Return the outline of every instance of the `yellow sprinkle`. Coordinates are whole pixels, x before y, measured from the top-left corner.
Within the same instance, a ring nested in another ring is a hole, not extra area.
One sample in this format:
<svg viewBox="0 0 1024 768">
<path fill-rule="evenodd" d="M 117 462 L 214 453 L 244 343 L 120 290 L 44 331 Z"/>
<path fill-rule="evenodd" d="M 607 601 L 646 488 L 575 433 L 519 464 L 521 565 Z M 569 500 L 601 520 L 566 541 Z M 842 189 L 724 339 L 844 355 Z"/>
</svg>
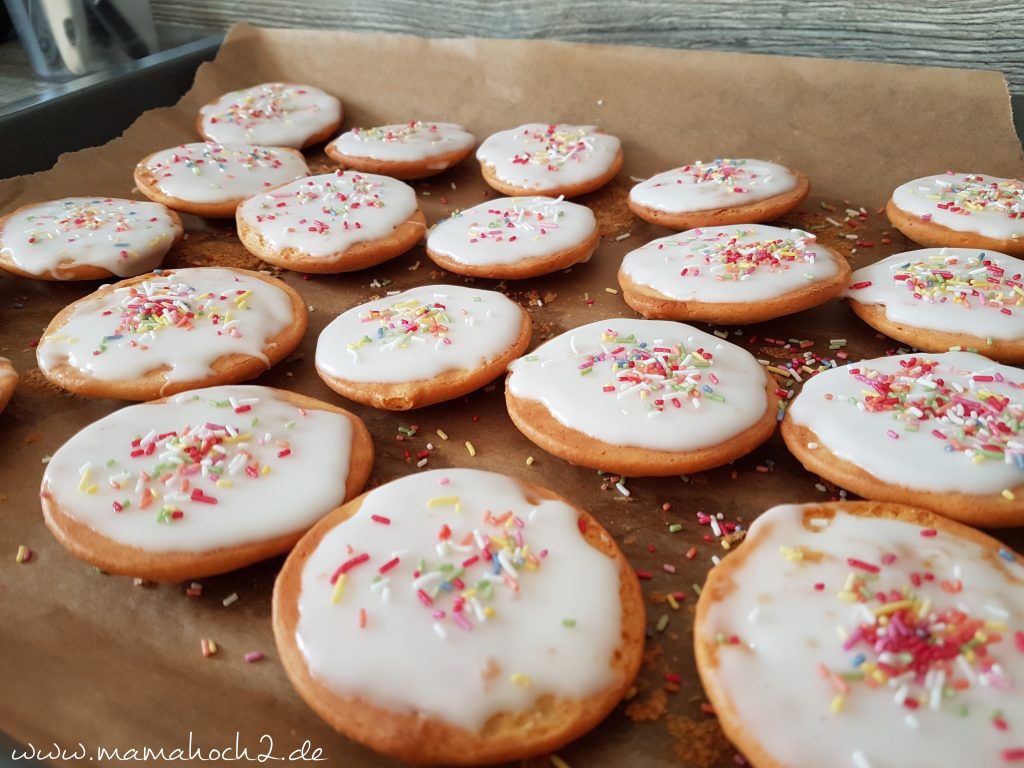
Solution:
<svg viewBox="0 0 1024 768">
<path fill-rule="evenodd" d="M 468 452 L 471 457 L 476 457 L 476 449 L 470 441 L 466 441 L 465 445 Z"/>
<path fill-rule="evenodd" d="M 535 462 L 534 456 L 530 456 L 526 458 L 526 463 L 528 466 L 532 466 Z"/>
<path fill-rule="evenodd" d="M 441 429 L 437 429 L 436 432 L 439 437 L 444 440 L 448 440 L 449 438 L 447 434 L 444 430 Z"/>
<path fill-rule="evenodd" d="M 918 617 L 923 618 L 927 616 L 930 611 L 932 603 L 930 599 L 925 599 L 921 604 L 918 610 Z"/>
<path fill-rule="evenodd" d="M 767 366 L 766 369 L 771 372 L 786 377 L 790 377 L 790 371 L 776 366 Z"/>
<path fill-rule="evenodd" d="M 968 649 L 963 652 L 964 659 L 970 664 L 973 664 L 976 660 L 976 655 L 974 649 Z"/>
<path fill-rule="evenodd" d="M 247 290 L 243 293 L 238 295 L 234 300 L 235 304 L 241 306 L 252 293 L 252 290 Z"/>
<path fill-rule="evenodd" d="M 886 682 L 888 680 L 888 676 L 880 669 L 876 669 L 872 674 L 872 676 L 875 680 L 881 684 Z"/>
<path fill-rule="evenodd" d="M 476 596 L 478 590 L 474 589 L 467 590 L 462 592 L 461 596 L 467 599 L 469 599 Z"/>
<path fill-rule="evenodd" d="M 232 487 L 233 483 L 231 479 L 227 478 L 222 478 L 216 482 L 217 487 L 222 488 L 228 488 Z"/>
<path fill-rule="evenodd" d="M 1004 489 L 1002 492 L 1002 496 L 1006 499 L 1010 501 L 1015 500 L 1015 496 L 1013 492 L 1009 489 Z"/>
<path fill-rule="evenodd" d="M 343 573 L 339 575 L 334 587 L 331 598 L 331 603 L 334 604 L 339 603 L 343 595 L 347 576 L 348 575 Z"/>
<path fill-rule="evenodd" d="M 489 606 L 484 608 L 484 615 L 490 618 L 496 615 L 496 610 L 492 607 Z"/>
<path fill-rule="evenodd" d="M 78 487 L 79 492 L 88 493 L 87 489 L 91 483 L 91 469 L 86 469 L 81 475 Z"/>
<path fill-rule="evenodd" d="M 837 596 L 840 600 L 847 602 L 856 602 L 858 599 L 858 594 L 848 591 L 843 591 L 837 594 Z"/>
<path fill-rule="evenodd" d="M 610 287 L 605 287 L 605 291 L 610 294 L 616 295 L 618 294 L 618 290 Z"/>
<path fill-rule="evenodd" d="M 877 616 L 884 616 L 904 609 L 913 607 L 914 603 L 910 600 L 901 600 L 877 606 L 871 610 Z"/>
<path fill-rule="evenodd" d="M 459 508 L 459 496 L 439 496 L 428 500 L 427 504 L 428 508 L 432 508 L 438 506 L 451 504 Z"/>
<path fill-rule="evenodd" d="M 271 473 L 272 469 L 269 465 L 264 465 L 261 469 L 260 474 L 262 475 L 266 475 Z"/>
<path fill-rule="evenodd" d="M 231 437 L 224 438 L 222 441 L 223 444 L 231 444 L 239 442 L 245 442 L 250 441 L 252 437 L 251 433 L 247 433 L 243 434 L 239 434 Z"/>
<path fill-rule="evenodd" d="M 1007 623 L 1003 621 L 987 621 L 985 624 L 985 628 L 990 631 L 995 632 L 1003 632 L 1007 631 L 1008 627 Z"/>
<path fill-rule="evenodd" d="M 85 489 L 85 493 L 90 494 L 95 494 L 97 491 L 97 485 L 95 484 L 91 484 Z"/>
<path fill-rule="evenodd" d="M 675 597 L 670 593 L 666 595 L 666 600 L 673 609 L 674 610 L 679 610 L 679 604 Z"/>
<path fill-rule="evenodd" d="M 803 554 L 802 550 L 784 546 L 780 546 L 779 551 L 788 561 L 795 562 L 803 560 Z"/>
<path fill-rule="evenodd" d="M 530 678 L 525 674 L 516 672 L 518 673 L 512 673 L 509 677 L 510 681 L 524 688 L 529 688 L 531 684 Z"/>
<path fill-rule="evenodd" d="M 556 754 L 550 754 L 549 759 L 550 763 L 557 768 L 570 768 L 569 764 L 566 761 Z"/>
<path fill-rule="evenodd" d="M 832 700 L 830 704 L 830 709 L 833 714 L 838 714 L 842 712 L 844 706 L 845 700 L 843 695 L 836 695 Z"/>
<path fill-rule="evenodd" d="M 988 637 L 986 633 L 979 629 L 974 635 L 974 639 L 978 640 L 981 643 L 987 643 Z"/>
<path fill-rule="evenodd" d="M 16 556 L 16 563 L 21 564 L 25 562 L 29 559 L 28 548 L 23 545 L 19 545 Z"/>
</svg>

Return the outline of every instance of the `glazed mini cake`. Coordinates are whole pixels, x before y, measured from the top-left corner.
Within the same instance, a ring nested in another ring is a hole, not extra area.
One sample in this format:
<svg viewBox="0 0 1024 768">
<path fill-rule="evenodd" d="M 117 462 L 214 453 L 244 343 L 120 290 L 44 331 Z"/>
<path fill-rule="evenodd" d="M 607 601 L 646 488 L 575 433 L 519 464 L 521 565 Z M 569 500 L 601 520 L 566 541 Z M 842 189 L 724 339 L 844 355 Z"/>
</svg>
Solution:
<svg viewBox="0 0 1024 768">
<path fill-rule="evenodd" d="M 222 268 L 186 268 L 141 276 L 106 286 L 66 307 L 50 322 L 36 351 L 40 369 L 53 383 L 73 393 L 89 397 L 109 397 L 146 401 L 196 387 L 239 382 L 253 378 L 292 353 L 305 333 L 308 313 L 302 298 L 281 280 L 246 270 Z"/>
<path fill-rule="evenodd" d="M 422 239 L 426 228 L 424 216 L 418 207 L 415 191 L 405 183 L 385 176 L 340 171 L 302 179 L 248 199 L 238 207 L 236 217 L 239 238 L 250 252 L 269 263 L 289 269 L 313 273 L 338 273 L 361 269 L 378 264 L 406 252 Z"/>
<path fill-rule="evenodd" d="M 808 470 L 868 499 L 915 505 L 973 525 L 998 527 L 1024 524 L 1024 444 L 1019 433 L 1024 419 L 1023 372 L 966 351 L 940 354 L 919 353 L 866 360 L 822 372 L 804 383 L 802 391 L 791 403 L 781 429 L 788 448 Z"/>
<path fill-rule="evenodd" d="M 753 450 L 773 434 L 777 416 L 776 387 L 754 357 L 744 349 L 687 325 L 663 320 L 607 319 L 572 329 L 542 344 L 528 355 L 513 362 L 506 383 L 506 403 L 513 422 L 525 436 L 545 450 L 574 464 L 632 476 L 671 475 L 697 471 L 723 465 Z"/>
<path fill-rule="evenodd" d="M 140 275 L 157 268 L 166 254 L 184 235 L 183 225 L 177 215 L 162 204 L 106 197 L 71 197 L 57 200 L 26 205 L 0 218 L 0 268 L 23 277 L 46 280 L 92 280 Z"/>
<path fill-rule="evenodd" d="M 78 432 L 53 455 L 43 478 L 41 496 L 46 523 L 57 539 L 76 556 L 108 572 L 161 581 L 180 581 L 229 571 L 289 550 L 305 531 L 335 507 L 361 492 L 373 465 L 373 447 L 369 433 L 359 418 L 337 407 L 288 392 L 260 386 L 224 386 L 190 391 L 167 399 L 120 409 Z"/>
<path fill-rule="evenodd" d="M 840 295 L 848 284 L 850 269 L 844 257 L 817 242 L 815 236 L 807 232 L 755 224 L 703 227 L 653 241 L 625 255 L 617 277 L 626 303 L 647 318 L 702 321 L 716 323 L 754 323 L 797 312 L 826 302 Z"/>
<path fill-rule="evenodd" d="M 198 132 L 206 140 L 228 145 L 235 144 L 253 144 L 264 146 L 302 148 L 323 142 L 336 132 L 342 121 L 342 108 L 340 100 L 313 86 L 287 83 L 264 83 L 252 87 L 227 93 L 201 108 L 197 121 Z"/>
<path fill-rule="evenodd" d="M 455 123 L 412 121 L 408 123 L 365 128 L 354 128 L 340 135 L 325 147 L 326 154 L 346 168 L 369 173 L 381 174 L 399 179 L 418 179 L 436 175 L 461 162 L 472 150 L 476 142 L 475 136 Z"/>
<path fill-rule="evenodd" d="M 363 304 L 341 314 L 326 327 L 317 341 L 316 371 L 330 388 L 347 398 L 385 410 L 406 410 L 456 398 L 478 389 L 503 374 L 509 362 L 524 353 L 529 345 L 532 323 L 526 312 L 517 304 L 498 292 L 450 285 L 437 285 L 420 287 Z"/>
<path fill-rule="evenodd" d="M 698 161 L 658 174 L 634 186 L 629 195 L 628 206 L 639 217 L 649 222 L 679 230 L 735 224 L 752 224 L 776 219 L 798 207 L 809 194 L 810 184 L 806 176 L 778 164 L 756 159 L 726 159 Z"/>
<path fill-rule="evenodd" d="M 175 210 L 206 217 L 233 217 L 238 205 L 247 197 L 309 175 L 309 169 L 301 152 L 289 148 L 240 145 L 224 146 L 211 142 L 178 145 L 149 155 L 136 166 L 134 174 L 136 184 L 144 195 Z"/>
<path fill-rule="evenodd" d="M 1024 561 L 995 540 L 975 530 L 921 510 L 888 503 L 840 503 L 773 507 L 754 521 L 742 546 L 711 570 L 697 605 L 694 642 L 699 673 L 722 729 L 755 768 L 783 768 L 1010 765 L 1022 760 L 1021 724 L 1024 720 L 1024 701 L 1016 687 L 1024 675 Z"/>
<path fill-rule="evenodd" d="M 495 473 L 466 469 L 426 471 L 385 484 L 335 511 L 298 543 L 274 583 L 273 624 L 279 655 L 290 680 L 307 703 L 337 731 L 379 752 L 419 764 L 479 764 L 509 761 L 553 751 L 594 727 L 613 709 L 634 682 L 644 647 L 644 607 L 638 579 L 612 538 L 587 513 L 547 490 Z"/>
<path fill-rule="evenodd" d="M 498 279 L 523 279 L 567 268 L 590 259 L 600 240 L 596 218 L 589 208 L 558 198 L 535 196 L 494 199 L 469 208 L 437 223 L 427 235 L 426 253 L 436 264 L 455 274 Z"/>
<path fill-rule="evenodd" d="M 896 188 L 886 207 L 887 214 L 892 224 L 910 239 L 924 246 L 988 249 L 1014 256 L 1024 256 L 1024 180 L 1004 178 L 980 174 L 948 173 L 915 179 Z"/>
<path fill-rule="evenodd" d="M 612 180 L 622 166 L 623 156 L 620 139 L 602 132 L 595 126 L 533 123 L 493 134 L 482 143 L 476 153 L 485 182 L 503 194 L 513 196 L 527 196 L 531 195 L 572 197 L 596 190 Z"/>
<path fill-rule="evenodd" d="M 943 352 L 955 348 L 976 349 L 992 359 L 1007 363 L 1024 363 L 1024 261 L 999 253 L 962 248 L 920 249 L 897 254 L 855 271 L 845 294 L 854 312 L 870 326 L 895 339 L 927 352 Z"/>
<path fill-rule="evenodd" d="M 19 380 L 19 376 L 10 361 L 4 357 L 0 357 L 0 412 L 2 412 L 9 402 L 17 386 Z"/>
</svg>

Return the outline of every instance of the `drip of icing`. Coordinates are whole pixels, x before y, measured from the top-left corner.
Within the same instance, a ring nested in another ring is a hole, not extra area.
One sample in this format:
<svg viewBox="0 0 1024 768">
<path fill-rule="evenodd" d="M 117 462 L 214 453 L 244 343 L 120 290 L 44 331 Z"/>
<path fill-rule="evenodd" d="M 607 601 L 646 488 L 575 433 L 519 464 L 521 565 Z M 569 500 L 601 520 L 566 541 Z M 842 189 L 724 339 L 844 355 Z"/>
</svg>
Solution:
<svg viewBox="0 0 1024 768">
<path fill-rule="evenodd" d="M 43 483 L 63 512 L 109 539 L 153 552 L 203 552 L 270 539 L 307 528 L 344 500 L 353 431 L 349 419 L 331 411 L 303 409 L 277 397 L 272 389 L 256 386 L 225 386 L 190 391 L 170 398 L 168 402 L 134 405 L 117 411 L 81 430 L 56 452 L 48 464 Z"/>
<path fill-rule="evenodd" d="M 774 163 L 753 159 L 717 159 L 707 162 L 698 161 L 654 176 L 634 186 L 630 192 L 630 199 L 641 206 L 669 213 L 682 213 L 711 210 L 720 208 L 742 206 L 782 194 L 796 188 L 798 179 L 788 168 Z"/>
<path fill-rule="evenodd" d="M 496 133 L 487 138 L 477 150 L 477 159 L 483 164 L 493 166 L 495 176 L 503 182 L 526 189 L 543 189 L 555 186 L 573 186 L 587 182 L 608 172 L 619 153 L 621 144 L 617 137 L 597 132 L 597 127 L 562 124 L 526 124 L 517 128 Z"/>
<path fill-rule="evenodd" d="M 528 710 L 541 695 L 580 699 L 598 693 L 614 682 L 611 662 L 622 632 L 618 569 L 614 561 L 592 548 L 578 532 L 576 510 L 561 501 L 532 502 L 516 481 L 499 474 L 466 469 L 429 471 L 391 482 L 366 494 L 357 513 L 328 532 L 311 554 L 302 571 L 297 642 L 313 676 L 342 696 L 357 696 L 377 706 L 401 712 L 416 712 L 476 732 L 495 714 Z"/>
<path fill-rule="evenodd" d="M 920 249 L 897 254 L 855 271 L 845 296 L 864 304 L 882 304 L 890 321 L 927 329 L 1009 340 L 1024 339 L 1024 261 L 1000 253 L 961 248 Z"/>
<path fill-rule="evenodd" d="M 324 329 L 317 342 L 316 367 L 330 376 L 353 381 L 392 383 L 426 380 L 448 371 L 474 370 L 505 353 L 520 335 L 524 318 L 519 306 L 500 293 L 458 286 L 436 285 L 421 287 L 361 305 L 341 314 Z"/>
<path fill-rule="evenodd" d="M 753 738 L 775 762 L 791 768 L 995 765 L 1005 751 L 1020 747 L 1024 715 L 1024 699 L 1017 689 L 1024 677 L 1024 654 L 1014 645 L 1024 627 L 1024 565 L 1007 550 L 999 557 L 975 543 L 897 520 L 860 517 L 837 511 L 833 519 L 809 530 L 802 523 L 806 506 L 773 507 L 754 522 L 743 546 L 742 563 L 731 575 L 734 589 L 710 606 L 703 625 L 703 641 L 717 643 L 717 666 L 711 671 Z M 794 738 L 792 723 L 801 723 L 800 738 Z M 858 764 L 847 759 L 857 752 L 864 757 Z"/>
<path fill-rule="evenodd" d="M 244 198 L 308 175 L 309 170 L 301 154 L 279 148 L 249 145 L 222 146 L 212 142 L 179 145 L 156 153 L 149 157 L 144 167 L 154 176 L 156 187 L 167 196 L 195 203 L 221 203 Z"/>
<path fill-rule="evenodd" d="M 543 258 L 578 246 L 592 236 L 597 226 L 595 216 L 588 207 L 563 200 L 538 196 L 495 199 L 464 210 L 438 223 L 428 235 L 427 246 L 433 251 L 461 263 L 477 266 L 514 264 L 529 259 Z"/>
<path fill-rule="evenodd" d="M 788 411 L 794 423 L 810 428 L 830 451 L 886 482 L 913 488 L 978 494 L 997 493 L 1024 483 L 1024 446 L 1020 434 L 1024 413 L 1021 371 L 972 353 L 955 353 L 903 355 L 872 359 L 826 371 L 808 380 Z"/>
<path fill-rule="evenodd" d="M 238 207 L 238 218 L 260 233 L 267 245 L 276 250 L 293 249 L 311 256 L 327 256 L 343 252 L 355 244 L 389 237 L 396 229 L 417 211 L 416 195 L 412 187 L 400 181 L 379 175 L 340 171 L 333 173 L 309 177 L 249 198 Z"/>
<path fill-rule="evenodd" d="M 765 373 L 755 359 L 742 348 L 684 324 L 667 321 L 608 319 L 575 328 L 541 345 L 531 354 L 512 362 L 507 386 L 515 397 L 542 402 L 557 422 L 612 445 L 684 452 L 719 445 L 756 424 L 764 415 L 767 403 Z"/>
<path fill-rule="evenodd" d="M 43 203 L 18 211 L 7 220 L 0 231 L 0 251 L 22 270 L 35 275 L 50 274 L 59 278 L 66 269 L 85 265 L 100 267 L 122 278 L 144 273 L 157 267 L 181 230 L 162 204 L 121 199 L 76 197 Z"/>
<path fill-rule="evenodd" d="M 338 99 L 314 87 L 281 83 L 266 83 L 242 90 L 226 93 L 215 102 L 201 107 L 200 114 L 203 133 L 208 139 L 223 144 L 252 144 L 266 146 L 301 148 L 310 137 L 341 121 L 341 105 Z"/>
<path fill-rule="evenodd" d="M 772 299 L 835 276 L 839 272 L 835 258 L 829 250 L 817 244 L 815 236 L 807 232 L 762 225 L 734 225 L 701 228 L 655 240 L 625 255 L 621 269 L 633 282 L 653 288 L 661 294 L 680 301 L 721 302 L 740 302 Z"/>
<path fill-rule="evenodd" d="M 1006 240 L 1024 238 L 1024 181 L 976 174 L 950 173 L 915 179 L 896 188 L 892 195 L 893 203 L 903 211 L 956 231 L 973 232 L 996 239 Z"/>
<path fill-rule="evenodd" d="M 404 124 L 396 124 L 367 128 L 355 128 L 342 134 L 332 144 L 340 152 L 351 157 L 363 157 L 386 161 L 412 162 L 471 148 L 475 142 L 475 137 L 457 124 L 414 121 Z"/>
<path fill-rule="evenodd" d="M 100 380 L 131 380 L 167 365 L 167 382 L 202 379 L 211 373 L 211 365 L 222 356 L 233 354 L 251 355 L 268 362 L 264 351 L 267 342 L 294 321 L 291 298 L 284 290 L 243 272 L 218 268 L 193 268 L 158 274 L 132 286 L 119 288 L 101 297 L 87 297 L 79 302 L 66 323 L 41 341 L 37 351 L 40 366 L 46 373 L 65 363 Z"/>
</svg>

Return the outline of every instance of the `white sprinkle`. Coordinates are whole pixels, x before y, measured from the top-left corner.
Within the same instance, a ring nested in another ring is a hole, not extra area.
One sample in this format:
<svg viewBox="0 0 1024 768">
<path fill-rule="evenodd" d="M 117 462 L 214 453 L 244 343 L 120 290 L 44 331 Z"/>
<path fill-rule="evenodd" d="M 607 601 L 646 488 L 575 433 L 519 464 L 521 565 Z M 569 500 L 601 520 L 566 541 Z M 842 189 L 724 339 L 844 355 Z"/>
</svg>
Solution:
<svg viewBox="0 0 1024 768">
<path fill-rule="evenodd" d="M 630 497 L 630 492 L 623 483 L 624 482 L 620 482 L 616 483 L 616 489 L 625 497 Z"/>
<path fill-rule="evenodd" d="M 239 597 L 237 593 L 232 593 L 226 597 L 222 600 L 222 604 L 224 607 L 228 607 L 238 601 Z"/>
<path fill-rule="evenodd" d="M 710 526 L 713 532 L 716 537 L 721 537 L 722 531 L 720 526 L 715 516 L 711 516 L 710 521 Z"/>
<path fill-rule="evenodd" d="M 619 242 L 629 238 L 631 236 L 631 232 L 627 232 L 619 235 L 615 237 L 615 242 Z"/>
<path fill-rule="evenodd" d="M 857 750 L 852 753 L 851 758 L 855 768 L 872 768 L 871 764 L 863 751 Z"/>
<path fill-rule="evenodd" d="M 434 632 L 442 639 L 447 639 L 447 633 L 444 627 L 440 623 L 436 622 L 433 625 Z"/>
</svg>

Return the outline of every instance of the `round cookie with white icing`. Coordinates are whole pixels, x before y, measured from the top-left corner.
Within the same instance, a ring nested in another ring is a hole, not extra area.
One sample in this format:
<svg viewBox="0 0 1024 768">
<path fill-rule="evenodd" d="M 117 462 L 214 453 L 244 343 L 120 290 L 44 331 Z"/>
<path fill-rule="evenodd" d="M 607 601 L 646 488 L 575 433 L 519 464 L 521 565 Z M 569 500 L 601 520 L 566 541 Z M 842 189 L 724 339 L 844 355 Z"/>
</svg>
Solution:
<svg viewBox="0 0 1024 768">
<path fill-rule="evenodd" d="M 227 145 L 238 144 L 253 144 L 263 146 L 288 147 L 299 149 L 326 141 L 340 126 L 343 114 L 340 100 L 313 86 L 288 83 L 264 83 L 253 87 L 227 93 L 201 108 L 197 121 L 198 132 L 205 140 Z"/>
<path fill-rule="evenodd" d="M 435 225 L 427 235 L 426 254 L 438 265 L 454 274 L 501 279 L 523 279 L 567 268 L 590 259 L 600 240 L 600 234 L 594 214 L 588 207 L 557 198 L 539 197 L 507 197 L 488 201 L 459 212 Z"/>
<path fill-rule="evenodd" d="M 612 538 L 590 515 L 550 491 L 496 473 L 452 468 L 411 475 L 377 488 L 332 513 L 300 541 L 281 570 L 274 588 L 273 621 L 278 652 L 288 677 L 305 701 L 334 728 L 376 751 L 419 764 L 482 764 L 515 760 L 555 750 L 594 727 L 614 708 L 633 682 L 640 665 L 644 638 L 644 607 L 638 579 Z"/>
<path fill-rule="evenodd" d="M 238 207 L 236 215 L 238 234 L 243 244 L 251 253 L 268 262 L 288 269 L 312 273 L 341 273 L 373 266 L 406 252 L 422 239 L 426 228 L 425 217 L 418 207 L 415 191 L 404 182 L 384 176 L 340 171 L 302 179 L 250 198 Z"/>
<path fill-rule="evenodd" d="M 572 329 L 542 344 L 530 354 L 513 362 L 506 383 L 506 402 L 511 419 L 524 435 L 543 449 L 571 463 L 631 476 L 664 476 L 699 471 L 722 465 L 748 453 L 772 436 L 777 418 L 776 386 L 750 352 L 686 324 L 664 321 L 612 318 Z"/>
<path fill-rule="evenodd" d="M 200 216 L 219 218 L 233 217 L 239 204 L 248 197 L 309 175 L 310 171 L 301 152 L 291 148 L 242 145 L 223 146 L 213 142 L 204 142 L 179 145 L 147 156 L 135 167 L 134 178 L 139 190 L 148 197 L 173 209 Z"/>
<path fill-rule="evenodd" d="M 198 387 L 241 382 L 253 378 L 291 354 L 306 331 L 308 311 L 299 293 L 278 279 L 247 270 L 209 267 L 168 270 L 107 285 L 66 307 L 51 320 L 36 351 L 41 372 L 56 385 L 76 394 L 91 397 L 149 400 Z"/>
<path fill-rule="evenodd" d="M 756 159 L 725 159 L 698 161 L 656 175 L 634 186 L 630 192 L 628 205 L 637 216 L 651 223 L 679 230 L 702 227 L 765 222 L 778 218 L 799 206 L 809 196 L 810 184 L 806 175 L 778 164 Z"/>
<path fill-rule="evenodd" d="M 228 572 L 289 550 L 310 527 L 338 505 L 360 493 L 373 466 L 373 441 L 361 420 L 349 412 L 308 397 L 268 387 L 237 385 L 193 390 L 165 399 L 120 409 L 81 430 L 55 452 L 43 477 L 41 496 L 45 522 L 59 542 L 78 557 L 106 571 L 158 581 L 179 581 Z"/>
<path fill-rule="evenodd" d="M 19 376 L 10 361 L 4 357 L 0 357 L 0 412 L 2 412 L 10 400 L 17 386 Z"/>
<path fill-rule="evenodd" d="M 781 431 L 787 446 L 806 469 L 866 498 L 921 507 L 973 525 L 999 527 L 1024 524 L 1024 440 L 1020 439 L 1024 416 L 1024 372 L 970 352 L 950 352 L 941 354 L 922 353 L 870 359 L 826 371 L 808 380 L 787 411 Z"/>
<path fill-rule="evenodd" d="M 559 196 L 572 197 L 596 190 L 612 180 L 624 163 L 620 140 L 594 126 L 533 123 L 493 134 L 480 145 L 476 153 L 485 182 L 507 196 Z"/>
<path fill-rule="evenodd" d="M 185 235 L 182 222 L 176 213 L 157 203 L 105 197 L 71 197 L 58 200 L 26 205 L 0 218 L 0 268 L 16 275 L 40 280 L 95 280 L 139 275 L 157 268 L 166 254 Z"/>
<path fill-rule="evenodd" d="M 476 142 L 475 136 L 456 123 L 412 121 L 407 123 L 365 128 L 353 128 L 326 144 L 325 153 L 345 168 L 368 173 L 380 174 L 399 179 L 419 179 L 436 175 L 461 162 L 472 150 Z"/>
<path fill-rule="evenodd" d="M 619 270 L 618 279 L 626 303 L 647 318 L 702 321 L 714 323 L 748 323 L 759 322 L 817 306 L 840 295 L 849 281 L 850 269 L 844 257 L 817 242 L 815 236 L 807 232 L 756 224 L 745 224 L 694 229 L 650 242 L 626 255 Z"/>
<path fill-rule="evenodd" d="M 922 510 L 890 503 L 846 503 L 775 506 L 754 521 L 742 546 L 711 570 L 697 605 L 694 642 L 699 673 L 722 729 L 755 768 L 783 768 L 1008 765 L 1020 759 L 1024 699 L 1016 688 L 1024 674 L 1024 559 L 985 534 Z"/>
<path fill-rule="evenodd" d="M 528 314 L 517 304 L 498 292 L 451 285 L 436 285 L 420 287 L 360 305 L 341 314 L 324 329 L 317 342 L 316 371 L 329 387 L 345 397 L 384 410 L 408 410 L 466 395 L 503 374 L 509 362 L 526 352 L 531 336 L 532 322 Z"/>
<path fill-rule="evenodd" d="M 911 240 L 928 247 L 954 247 L 986 249 L 1024 258 L 1024 180 L 983 175 L 947 172 L 942 174 L 915 179 L 896 188 L 886 206 L 886 212 L 891 223 Z"/>
<path fill-rule="evenodd" d="M 955 348 L 976 349 L 1000 363 L 1024 363 L 1024 261 L 1004 254 L 963 248 L 919 249 L 896 254 L 854 272 L 845 295 L 855 313 L 870 326 L 895 339 L 927 352 L 943 352 Z"/>
</svg>

